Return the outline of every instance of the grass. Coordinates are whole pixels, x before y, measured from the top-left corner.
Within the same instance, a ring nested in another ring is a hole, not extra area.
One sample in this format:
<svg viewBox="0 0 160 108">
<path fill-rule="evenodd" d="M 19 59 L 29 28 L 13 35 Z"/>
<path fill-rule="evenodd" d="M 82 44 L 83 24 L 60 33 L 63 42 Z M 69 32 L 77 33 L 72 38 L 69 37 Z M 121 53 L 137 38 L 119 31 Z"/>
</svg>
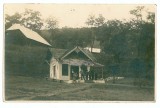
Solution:
<svg viewBox="0 0 160 108">
<path fill-rule="evenodd" d="M 82 83 L 84 84 L 71 84 L 55 82 L 47 80 L 44 78 L 38 77 L 34 77 L 14 76 L 5 76 L 7 77 L 5 81 L 5 100 L 20 101 L 26 101 L 30 100 L 39 101 L 41 100 L 46 101 L 154 101 L 154 89 L 152 88 L 142 88 L 131 86 L 126 86 L 106 84 Z"/>
<path fill-rule="evenodd" d="M 106 84 L 97 84 L 91 83 L 75 84 L 77 85 L 71 84 L 61 83 L 57 82 L 49 81 L 45 79 L 45 75 L 49 75 L 49 68 L 48 64 L 43 63 L 45 59 L 46 53 L 46 49 L 44 48 L 32 47 L 25 46 L 23 47 L 11 45 L 12 46 L 6 46 L 5 51 L 5 100 L 8 101 L 33 101 L 31 100 L 38 101 L 42 100 L 45 101 L 79 101 L 153 101 L 154 99 L 154 90 L 153 86 L 151 87 L 140 88 L 135 86 L 133 86 L 133 79 L 124 78 L 126 79 L 116 81 L 116 84 L 112 84 L 112 80 Z M 130 85 L 132 86 L 127 86 Z"/>
</svg>

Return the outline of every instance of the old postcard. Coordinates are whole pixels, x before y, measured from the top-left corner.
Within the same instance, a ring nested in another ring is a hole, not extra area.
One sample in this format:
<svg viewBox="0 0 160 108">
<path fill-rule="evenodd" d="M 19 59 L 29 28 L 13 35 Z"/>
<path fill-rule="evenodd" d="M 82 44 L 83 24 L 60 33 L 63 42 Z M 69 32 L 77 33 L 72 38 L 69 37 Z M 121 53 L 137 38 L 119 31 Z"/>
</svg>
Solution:
<svg viewBox="0 0 160 108">
<path fill-rule="evenodd" d="M 57 101 L 87 101 L 92 102 L 99 101 L 103 102 L 114 101 L 128 101 L 132 102 L 139 101 L 148 101 L 155 102 L 155 25 L 156 5 L 150 4 L 145 5 L 131 4 L 122 5 L 114 4 L 4 4 L 4 35 L 5 47 L 4 51 L 5 55 L 4 60 L 5 65 L 4 70 L 4 101 L 50 101 L 54 102 Z"/>
</svg>

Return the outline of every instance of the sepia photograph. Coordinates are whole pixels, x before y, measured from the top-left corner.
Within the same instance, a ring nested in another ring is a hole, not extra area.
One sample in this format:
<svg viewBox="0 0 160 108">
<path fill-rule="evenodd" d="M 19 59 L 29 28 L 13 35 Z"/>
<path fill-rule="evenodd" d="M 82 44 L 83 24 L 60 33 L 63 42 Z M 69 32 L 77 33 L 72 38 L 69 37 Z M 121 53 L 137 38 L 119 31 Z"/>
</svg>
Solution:
<svg viewBox="0 0 160 108">
<path fill-rule="evenodd" d="M 80 102 L 130 102 L 156 102 L 155 86 L 155 43 L 156 38 L 155 34 L 156 16 L 156 4 L 59 4 L 27 3 L 6 3 L 3 5 L 4 27 L 4 70 L 3 74 L 4 86 L 3 91 L 4 97 L 4 101 L 12 101 L 16 102 L 25 101 L 48 101 L 55 102 L 59 101 Z"/>
</svg>

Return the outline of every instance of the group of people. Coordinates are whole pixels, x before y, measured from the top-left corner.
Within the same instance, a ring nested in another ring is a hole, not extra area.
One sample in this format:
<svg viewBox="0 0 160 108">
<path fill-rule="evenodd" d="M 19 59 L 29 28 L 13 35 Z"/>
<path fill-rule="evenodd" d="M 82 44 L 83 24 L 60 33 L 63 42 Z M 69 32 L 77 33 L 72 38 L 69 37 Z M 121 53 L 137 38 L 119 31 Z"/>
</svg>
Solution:
<svg viewBox="0 0 160 108">
<path fill-rule="evenodd" d="M 80 79 L 82 80 L 96 80 L 97 79 L 97 75 L 93 70 L 89 71 L 88 70 L 84 71 L 86 70 L 81 70 L 80 72 L 81 76 Z M 79 79 L 79 77 L 78 72 L 74 72 L 72 69 L 72 72 L 73 80 L 75 80 Z"/>
<path fill-rule="evenodd" d="M 80 71 L 81 75 L 81 80 L 94 80 L 95 78 L 95 74 L 93 70 L 89 71 L 88 70 L 86 71 L 82 70 Z"/>
</svg>

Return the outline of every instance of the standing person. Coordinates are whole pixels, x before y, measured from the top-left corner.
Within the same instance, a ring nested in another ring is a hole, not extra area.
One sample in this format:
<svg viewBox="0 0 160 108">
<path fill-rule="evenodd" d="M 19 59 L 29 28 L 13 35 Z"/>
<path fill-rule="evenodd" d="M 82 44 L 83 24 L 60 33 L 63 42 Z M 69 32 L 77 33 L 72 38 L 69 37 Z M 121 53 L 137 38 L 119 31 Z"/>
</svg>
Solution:
<svg viewBox="0 0 160 108">
<path fill-rule="evenodd" d="M 87 80 L 87 76 L 86 78 L 87 74 L 86 69 L 84 72 L 84 80 Z"/>
<path fill-rule="evenodd" d="M 91 72 L 89 70 L 88 73 L 89 80 L 91 80 Z"/>
<path fill-rule="evenodd" d="M 75 71 L 73 74 L 73 83 L 76 83 L 77 77 L 78 75 Z"/>
<path fill-rule="evenodd" d="M 71 73 L 71 79 L 73 79 L 74 70 L 72 68 Z"/>
<path fill-rule="evenodd" d="M 90 79 L 93 80 L 94 78 L 94 73 L 92 68 L 90 71 Z"/>
<path fill-rule="evenodd" d="M 98 74 L 97 76 L 97 72 L 95 72 L 95 80 L 97 80 Z"/>
<path fill-rule="evenodd" d="M 81 80 L 85 80 L 85 74 L 83 70 L 80 71 L 81 75 Z"/>
<path fill-rule="evenodd" d="M 88 80 L 89 76 L 89 71 L 87 69 L 86 74 L 86 80 Z"/>
</svg>

